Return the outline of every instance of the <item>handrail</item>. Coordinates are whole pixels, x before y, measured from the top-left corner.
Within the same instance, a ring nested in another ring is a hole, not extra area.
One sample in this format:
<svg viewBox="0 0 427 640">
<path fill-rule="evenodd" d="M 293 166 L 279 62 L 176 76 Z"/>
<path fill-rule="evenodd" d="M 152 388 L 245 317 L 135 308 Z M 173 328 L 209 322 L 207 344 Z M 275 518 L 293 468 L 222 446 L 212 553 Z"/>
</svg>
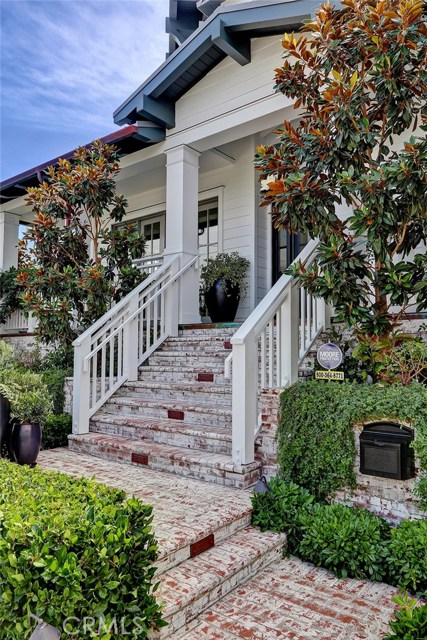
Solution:
<svg viewBox="0 0 427 640">
<path fill-rule="evenodd" d="M 325 305 L 323 299 L 316 299 L 304 289 L 299 287 L 297 279 L 290 275 L 283 275 L 267 294 L 234 335 L 231 339 L 232 351 L 226 360 L 224 374 L 227 379 L 232 371 L 232 457 L 235 464 L 248 464 L 254 461 L 254 441 L 260 429 L 260 414 L 261 390 L 266 389 L 282 388 L 297 381 L 299 364 L 319 334 L 323 330 L 325 321 Z M 315 256 L 319 241 L 311 240 L 292 264 L 310 264 Z"/>
<path fill-rule="evenodd" d="M 131 299 L 144 290 L 149 285 L 155 282 L 167 269 L 174 260 L 175 258 L 169 256 L 169 259 L 164 261 L 163 265 L 159 269 L 152 273 L 116 304 L 112 307 L 92 325 L 86 331 L 81 334 L 74 340 L 73 345 L 75 347 L 81 344 L 99 328 L 101 328 L 109 318 L 111 318 L 115 315 L 129 303 Z"/>
<path fill-rule="evenodd" d="M 250 335 L 258 334 L 268 323 L 274 315 L 276 309 L 286 295 L 286 288 L 295 282 L 293 276 L 284 274 L 279 279 L 262 300 L 251 314 L 239 328 L 231 339 L 231 344 L 243 344 Z M 313 260 L 315 251 L 319 243 L 319 240 L 311 240 L 293 262 L 292 266 L 301 262 L 307 265 Z"/>
<path fill-rule="evenodd" d="M 85 364 L 89 359 L 110 342 L 112 338 L 120 332 L 123 328 L 146 308 L 151 305 L 154 300 L 168 289 L 181 275 L 197 261 L 198 256 L 196 256 L 188 263 L 175 275 L 171 278 L 161 290 L 159 290 L 152 296 L 148 300 L 129 316 L 127 317 L 125 321 L 109 334 L 107 338 L 88 354 L 84 359 Z M 145 291 L 146 295 L 150 293 L 150 291 Z M 149 289 L 152 290 L 154 286 Z"/>
<path fill-rule="evenodd" d="M 73 432 L 77 434 L 89 432 L 89 418 L 105 404 L 112 395 L 126 382 L 138 379 L 138 367 L 171 335 L 178 335 L 179 288 L 177 282 L 198 260 L 198 256 L 194 256 L 182 267 L 180 263 L 180 257 L 175 255 L 166 257 L 162 266 L 131 291 L 128 295 L 106 313 L 74 342 Z"/>
</svg>

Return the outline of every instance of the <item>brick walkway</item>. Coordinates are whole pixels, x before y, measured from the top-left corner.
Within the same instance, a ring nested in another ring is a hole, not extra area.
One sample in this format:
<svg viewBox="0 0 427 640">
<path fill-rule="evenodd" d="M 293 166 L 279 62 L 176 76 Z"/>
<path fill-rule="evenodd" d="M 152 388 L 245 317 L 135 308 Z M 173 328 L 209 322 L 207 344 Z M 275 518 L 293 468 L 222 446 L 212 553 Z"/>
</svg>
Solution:
<svg viewBox="0 0 427 640">
<path fill-rule="evenodd" d="M 178 640 L 282 640 L 380 640 L 387 630 L 387 623 L 393 611 L 392 596 L 397 590 L 383 584 L 352 580 L 340 580 L 325 571 L 293 558 L 280 558 L 281 538 L 276 534 L 262 534 L 248 525 L 250 521 L 250 492 L 223 487 L 83 455 L 61 449 L 42 452 L 39 458 L 40 466 L 78 476 L 94 476 L 99 481 L 137 496 L 154 507 L 154 526 L 160 549 L 159 571 L 162 584 L 161 595 L 170 624 L 163 635 Z M 193 558 L 193 552 L 196 546 L 205 542 L 208 535 L 215 539 L 215 546 Z"/>
</svg>

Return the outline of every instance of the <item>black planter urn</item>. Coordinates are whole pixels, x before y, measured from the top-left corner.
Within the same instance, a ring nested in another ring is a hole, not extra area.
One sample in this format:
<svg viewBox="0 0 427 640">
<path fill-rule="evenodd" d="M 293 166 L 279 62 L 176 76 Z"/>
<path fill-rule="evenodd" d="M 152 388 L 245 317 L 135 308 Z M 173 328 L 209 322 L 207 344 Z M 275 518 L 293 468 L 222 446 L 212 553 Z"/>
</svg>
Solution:
<svg viewBox="0 0 427 640">
<path fill-rule="evenodd" d="M 205 293 L 205 301 L 207 309 L 212 322 L 216 323 L 233 322 L 237 313 L 240 297 L 240 286 L 232 286 L 226 281 L 227 285 L 226 287 L 227 291 L 224 290 L 222 279 L 218 279 Z"/>
<path fill-rule="evenodd" d="M 40 450 L 41 442 L 41 428 L 39 423 L 27 424 L 22 424 L 15 422 L 12 427 L 11 442 L 11 447 L 14 459 L 18 464 L 24 465 L 35 465 Z"/>
<path fill-rule="evenodd" d="M 7 398 L 0 394 L 0 458 L 5 450 L 9 446 L 10 432 L 10 406 L 9 402 Z"/>
</svg>

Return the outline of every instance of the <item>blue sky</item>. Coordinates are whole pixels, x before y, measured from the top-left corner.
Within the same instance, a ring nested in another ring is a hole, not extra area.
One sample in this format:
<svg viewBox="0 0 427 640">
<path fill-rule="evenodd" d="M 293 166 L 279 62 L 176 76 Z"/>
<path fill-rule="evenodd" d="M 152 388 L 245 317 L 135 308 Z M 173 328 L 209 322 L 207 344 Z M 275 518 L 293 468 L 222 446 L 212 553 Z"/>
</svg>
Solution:
<svg viewBox="0 0 427 640">
<path fill-rule="evenodd" d="M 112 119 L 113 110 L 158 66 L 164 61 L 169 39 L 164 30 L 164 21 L 168 12 L 169 0 L 0 0 L 1 52 L 1 111 L 0 115 L 1 173 L 2 180 L 20 173 L 117 129 Z"/>
</svg>

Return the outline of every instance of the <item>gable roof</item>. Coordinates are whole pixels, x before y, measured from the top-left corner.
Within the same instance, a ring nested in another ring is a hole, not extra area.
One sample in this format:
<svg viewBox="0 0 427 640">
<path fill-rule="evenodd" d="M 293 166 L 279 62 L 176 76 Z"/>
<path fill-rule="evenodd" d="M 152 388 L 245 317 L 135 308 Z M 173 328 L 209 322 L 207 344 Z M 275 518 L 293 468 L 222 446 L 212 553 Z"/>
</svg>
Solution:
<svg viewBox="0 0 427 640">
<path fill-rule="evenodd" d="M 133 123 L 141 119 L 147 119 L 167 129 L 175 127 L 175 103 L 213 68 L 228 55 L 241 65 L 249 64 L 251 57 L 250 38 L 281 34 L 288 31 L 297 31 L 301 26 L 302 22 L 313 16 L 318 0 L 253 0 L 245 3 L 218 7 L 181 45 L 149 78 L 118 107 L 114 113 L 114 122 L 120 125 Z"/>
</svg>

